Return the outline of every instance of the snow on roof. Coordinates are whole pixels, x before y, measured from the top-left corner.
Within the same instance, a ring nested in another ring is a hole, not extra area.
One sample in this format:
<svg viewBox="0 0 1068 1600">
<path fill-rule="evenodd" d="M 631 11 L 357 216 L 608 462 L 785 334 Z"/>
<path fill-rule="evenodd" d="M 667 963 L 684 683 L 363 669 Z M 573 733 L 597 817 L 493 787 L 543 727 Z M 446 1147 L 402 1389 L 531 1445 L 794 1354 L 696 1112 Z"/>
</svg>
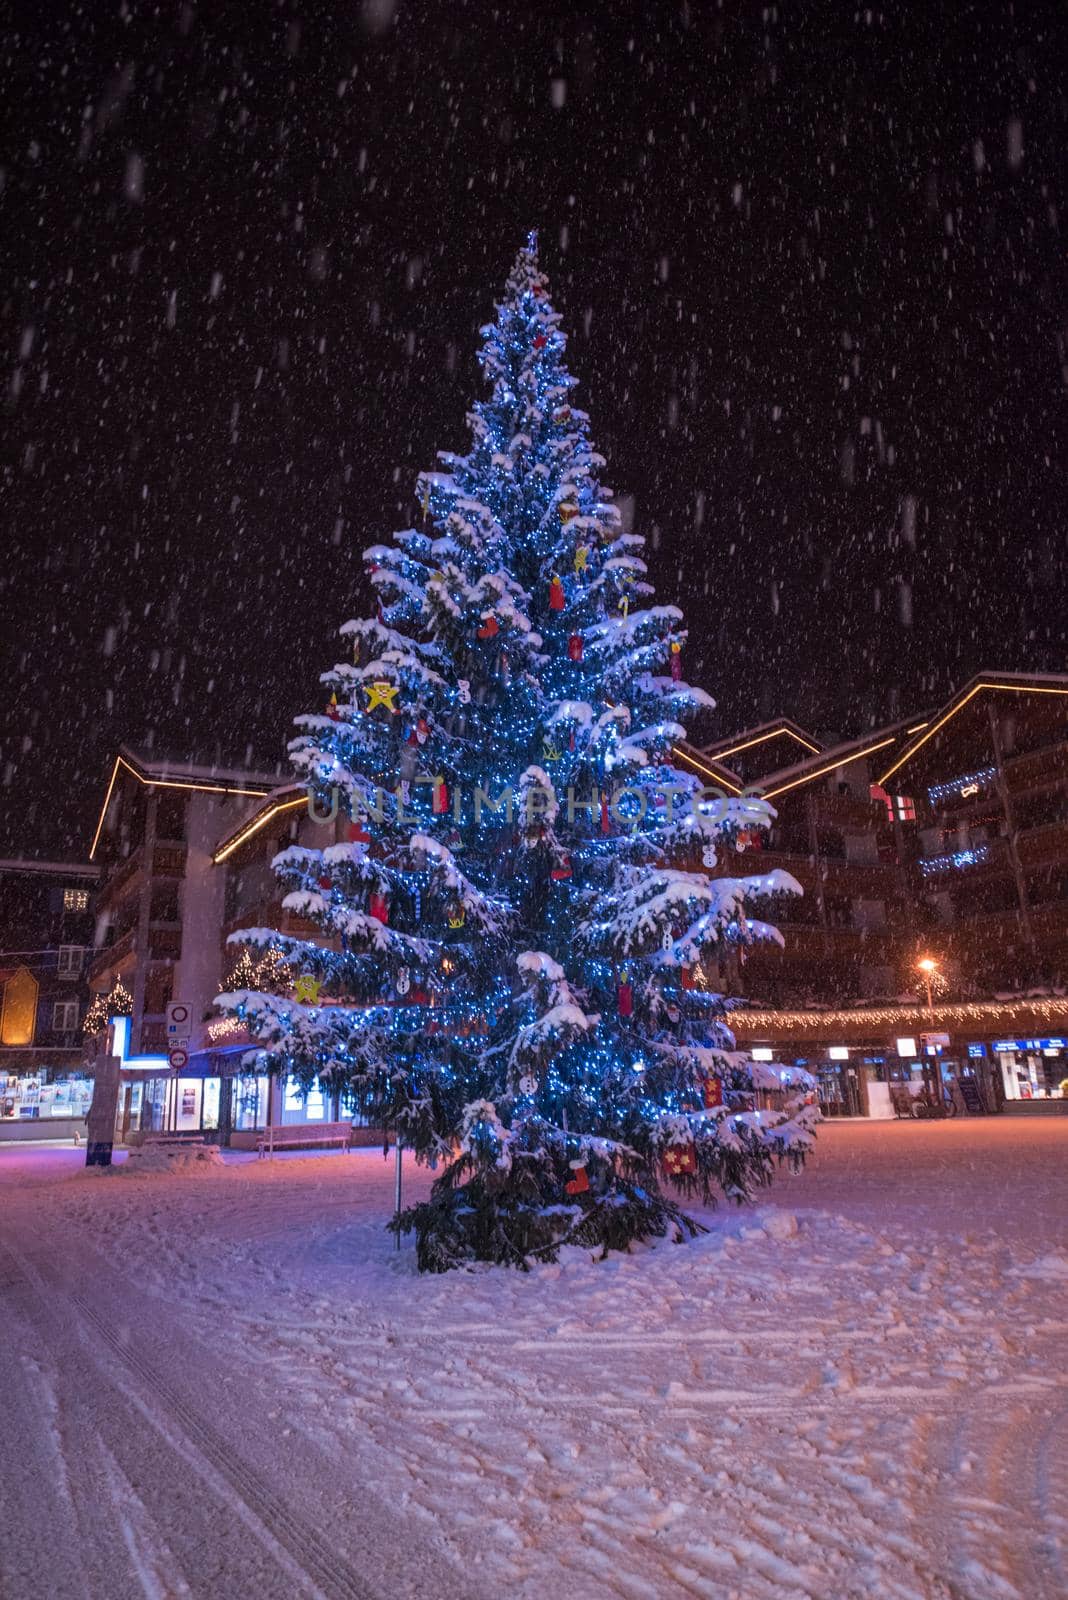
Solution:
<svg viewBox="0 0 1068 1600">
<path fill-rule="evenodd" d="M 24 858 L 0 859 L 0 873 L 33 873 L 63 877 L 80 876 L 96 879 L 100 873 L 100 868 L 92 863 L 43 861 Z"/>
<path fill-rule="evenodd" d="M 268 773 L 247 768 L 210 763 L 199 763 L 147 756 L 123 744 L 119 752 L 146 777 L 163 781 L 168 778 L 207 783 L 231 783 L 237 786 L 254 786 L 266 790 L 279 784 L 280 771 Z"/>
</svg>

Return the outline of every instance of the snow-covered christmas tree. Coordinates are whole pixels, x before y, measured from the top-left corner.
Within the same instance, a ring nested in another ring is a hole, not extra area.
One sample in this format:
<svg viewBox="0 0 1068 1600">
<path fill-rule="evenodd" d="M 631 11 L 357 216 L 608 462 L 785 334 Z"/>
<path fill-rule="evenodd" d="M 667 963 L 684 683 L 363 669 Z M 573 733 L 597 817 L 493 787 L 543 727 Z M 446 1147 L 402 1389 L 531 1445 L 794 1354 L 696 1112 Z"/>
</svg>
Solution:
<svg viewBox="0 0 1068 1600">
<path fill-rule="evenodd" d="M 682 680 L 683 616 L 675 606 L 654 604 L 639 536 L 624 531 L 564 361 L 565 342 L 532 237 L 517 259 L 479 355 L 491 393 L 470 413 L 471 448 L 418 479 L 421 523 L 366 551 L 378 616 L 343 624 L 352 657 L 323 675 L 325 710 L 303 717 L 291 751 L 321 814 L 338 813 L 322 850 L 292 846 L 274 860 L 288 908 L 318 925 L 319 941 L 243 929 L 241 941 L 279 949 L 295 979 L 294 998 L 244 991 L 220 997 L 261 1040 L 257 1069 L 346 1085 L 358 1105 L 438 1172 L 430 1200 L 403 1213 L 394 1225 L 416 1234 L 420 1267 L 440 1271 L 475 1259 L 523 1265 L 552 1258 L 564 1243 L 615 1249 L 640 1239 L 695 1231 L 680 1198 L 746 1197 L 769 1180 L 777 1158 L 800 1161 L 810 1138 L 804 1118 L 738 1109 L 747 1074 L 726 1027 L 724 1001 L 704 983 L 708 959 L 775 930 L 746 919 L 746 901 L 796 888 L 785 875 L 710 878 L 701 868 L 770 816 L 762 802 L 705 795 L 696 777 L 671 763 L 684 720 L 709 712 L 714 702 Z"/>
</svg>

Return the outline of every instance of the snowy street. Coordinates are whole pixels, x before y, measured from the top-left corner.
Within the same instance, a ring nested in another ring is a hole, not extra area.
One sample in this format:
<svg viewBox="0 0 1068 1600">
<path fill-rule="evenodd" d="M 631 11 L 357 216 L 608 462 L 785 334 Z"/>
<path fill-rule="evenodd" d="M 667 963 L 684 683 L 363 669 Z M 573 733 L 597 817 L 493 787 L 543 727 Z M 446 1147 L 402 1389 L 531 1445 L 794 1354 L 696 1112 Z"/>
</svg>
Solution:
<svg viewBox="0 0 1068 1600">
<path fill-rule="evenodd" d="M 515 1596 L 851 1600 L 1049 1600 L 1068 1591 L 1065 1332 L 1068 1327 L 1068 1118 L 823 1125 L 812 1170 L 780 1181 L 762 1206 L 714 1213 L 700 1240 L 594 1264 L 580 1254 L 526 1276 L 498 1269 L 423 1278 L 382 1229 L 392 1203 L 392 1166 L 377 1152 L 228 1160 L 196 1175 L 86 1174 L 75 1150 L 0 1148 L 2 1331 L 6 1368 L 0 1592 L 26 1600 L 49 1597 Z M 407 1174 L 406 1199 L 427 1188 L 426 1175 Z"/>
</svg>

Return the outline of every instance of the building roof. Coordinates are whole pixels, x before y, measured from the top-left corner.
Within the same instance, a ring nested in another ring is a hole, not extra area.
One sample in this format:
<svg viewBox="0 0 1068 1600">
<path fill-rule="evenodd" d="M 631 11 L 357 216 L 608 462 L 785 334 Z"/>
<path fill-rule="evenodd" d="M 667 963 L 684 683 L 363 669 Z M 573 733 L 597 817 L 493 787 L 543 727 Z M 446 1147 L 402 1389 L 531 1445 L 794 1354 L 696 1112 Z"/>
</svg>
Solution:
<svg viewBox="0 0 1068 1600">
<path fill-rule="evenodd" d="M 59 877 L 85 877 L 96 879 L 100 872 L 99 866 L 92 863 L 83 863 L 44 861 L 22 858 L 0 859 L 0 874 L 36 874 Z"/>
<path fill-rule="evenodd" d="M 796 760 L 798 749 L 814 756 L 824 748 L 823 742 L 817 739 L 788 717 L 780 717 L 702 747 L 701 754 L 707 759 L 724 764 L 734 759 L 733 770 L 741 774 L 750 783 L 758 781 L 761 774 L 782 766 L 792 755 Z"/>
<path fill-rule="evenodd" d="M 148 758 L 122 744 L 115 759 L 89 854 L 91 859 L 95 853 L 116 782 L 122 770 L 128 773 L 144 785 L 254 797 L 264 796 L 277 782 L 277 774 L 272 775 L 213 765 L 173 762 L 166 759 Z"/>
<path fill-rule="evenodd" d="M 1048 696 L 1068 696 L 1068 674 L 1001 672 L 988 671 L 976 674 L 919 728 L 915 730 L 916 736 L 892 753 L 891 762 L 880 775 L 879 782 L 884 784 L 910 761 L 953 719 L 979 697 L 990 694 L 1021 693 Z"/>
<path fill-rule="evenodd" d="M 222 863 L 242 845 L 277 817 L 307 804 L 308 794 L 307 784 L 294 781 L 274 788 L 262 798 L 260 803 L 220 840 L 212 856 L 213 863 L 217 865 Z"/>
<path fill-rule="evenodd" d="M 800 787 L 849 763 L 882 752 L 892 753 L 892 747 L 900 747 L 913 734 L 928 724 L 925 719 L 914 714 L 882 728 L 872 730 L 867 734 L 821 750 L 792 765 L 767 774 L 751 785 L 752 790 L 768 800 Z"/>
<path fill-rule="evenodd" d="M 232 790 L 241 785 L 263 793 L 279 783 L 279 772 L 267 773 L 240 766 L 225 766 L 214 762 L 196 763 L 148 755 L 122 743 L 119 748 L 118 758 L 135 768 L 142 780 L 163 783 L 170 781 L 185 783 L 197 787 L 224 787 Z"/>
</svg>

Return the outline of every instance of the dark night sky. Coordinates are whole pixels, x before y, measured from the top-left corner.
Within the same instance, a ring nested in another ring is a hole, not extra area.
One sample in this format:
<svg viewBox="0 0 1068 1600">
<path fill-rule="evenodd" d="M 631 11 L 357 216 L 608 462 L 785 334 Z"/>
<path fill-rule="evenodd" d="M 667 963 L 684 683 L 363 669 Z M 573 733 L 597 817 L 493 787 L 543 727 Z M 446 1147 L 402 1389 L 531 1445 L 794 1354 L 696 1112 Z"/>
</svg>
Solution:
<svg viewBox="0 0 1068 1600">
<path fill-rule="evenodd" d="M 435 3 L 125 4 L 29 5 L 6 31 L 4 179 L 0 203 L 4 372 L 4 741 L 0 854 L 84 853 L 110 756 L 121 739 L 175 756 L 278 762 L 294 712 L 319 705 L 318 675 L 335 657 L 335 626 L 365 606 L 361 548 L 414 519 L 413 478 L 439 448 L 464 448 L 464 410 L 477 391 L 476 333 L 529 226 L 536 226 L 610 484 L 635 494 L 659 596 L 690 608 L 687 674 L 721 701 L 709 738 L 782 709 L 821 732 L 847 731 L 930 702 L 980 666 L 1061 670 L 1065 663 L 1065 174 L 1068 32 L 1063 5 L 911 6 Z"/>
</svg>

